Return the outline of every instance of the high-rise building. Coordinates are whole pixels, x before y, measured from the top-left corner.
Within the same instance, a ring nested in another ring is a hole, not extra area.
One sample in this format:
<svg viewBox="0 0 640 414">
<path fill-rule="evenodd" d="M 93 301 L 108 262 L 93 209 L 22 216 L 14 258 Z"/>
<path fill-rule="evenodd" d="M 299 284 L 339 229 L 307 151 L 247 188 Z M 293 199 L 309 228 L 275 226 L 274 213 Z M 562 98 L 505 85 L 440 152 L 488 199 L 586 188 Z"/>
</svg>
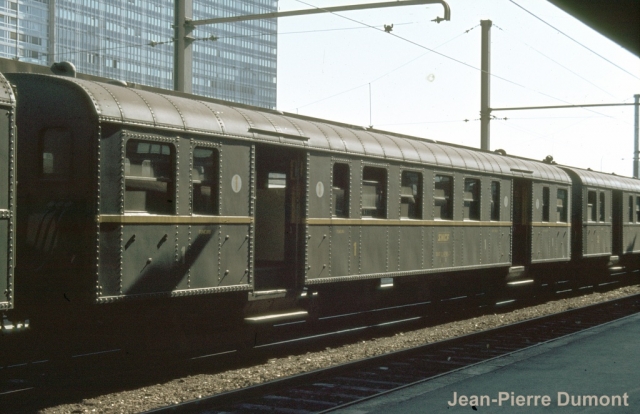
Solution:
<svg viewBox="0 0 640 414">
<path fill-rule="evenodd" d="M 79 72 L 168 89 L 173 89 L 174 16 L 174 0 L 0 0 L 0 57 L 18 59 L 23 62 L 50 65 L 54 62 L 71 61 Z M 275 19 L 198 26 L 193 32 L 193 93 L 201 95 L 269 108 L 275 108 L 276 102 L 277 23 Z M 277 0 L 193 0 L 193 20 L 273 12 L 277 10 Z"/>
</svg>

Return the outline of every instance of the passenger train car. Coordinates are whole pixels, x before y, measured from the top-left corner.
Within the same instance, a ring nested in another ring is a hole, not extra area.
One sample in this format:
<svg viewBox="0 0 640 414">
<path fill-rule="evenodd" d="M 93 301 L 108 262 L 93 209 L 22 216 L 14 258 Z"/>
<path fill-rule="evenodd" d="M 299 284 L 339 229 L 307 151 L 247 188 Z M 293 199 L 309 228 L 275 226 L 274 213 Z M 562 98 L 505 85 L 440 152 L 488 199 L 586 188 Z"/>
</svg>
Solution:
<svg viewBox="0 0 640 414">
<path fill-rule="evenodd" d="M 15 309 L 4 314 L 7 321 L 26 320 L 48 326 L 136 323 L 148 330 L 150 321 L 184 327 L 187 321 L 207 319 L 212 327 L 334 314 L 353 309 L 499 291 L 500 287 L 554 282 L 556 268 L 576 279 L 585 268 L 603 272 L 637 268 L 640 251 L 640 181 L 396 134 L 193 96 L 152 92 L 139 88 L 59 76 L 13 73 L 5 76 L 17 90 L 18 164 Z M 2 105 L 2 169 L 13 171 L 13 94 L 6 85 Z M 0 191 L 4 200 L 2 240 L 12 246 L 13 191 L 11 173 Z M 11 283 L 11 246 L 0 283 Z M 6 294 L 1 305 L 11 304 L 13 296 Z"/>
</svg>

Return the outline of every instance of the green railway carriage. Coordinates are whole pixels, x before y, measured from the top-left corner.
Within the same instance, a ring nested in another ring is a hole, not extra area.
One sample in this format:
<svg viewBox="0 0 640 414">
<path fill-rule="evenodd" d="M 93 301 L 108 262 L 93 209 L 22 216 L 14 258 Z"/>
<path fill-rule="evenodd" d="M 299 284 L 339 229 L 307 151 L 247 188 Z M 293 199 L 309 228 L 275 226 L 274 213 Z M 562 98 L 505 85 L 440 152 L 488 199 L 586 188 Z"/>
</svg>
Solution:
<svg viewBox="0 0 640 414">
<path fill-rule="evenodd" d="M 619 265 L 627 267 L 637 267 L 640 250 L 640 182 L 635 179 L 570 167 L 561 167 L 571 175 L 573 183 L 573 202 L 575 207 L 573 211 L 573 234 L 580 242 L 574 244 L 572 255 L 576 261 L 582 260 L 582 266 L 590 266 L 602 269 L 609 265 L 620 271 Z"/>
<path fill-rule="evenodd" d="M 15 169 L 16 136 L 15 119 L 15 108 L 16 100 L 11 86 L 4 77 L 0 74 L 0 294 L 0 311 L 12 308 L 14 304 L 15 292 L 14 280 L 15 250 L 14 242 L 16 205 L 15 200 L 16 178 Z"/>
<path fill-rule="evenodd" d="M 20 90 L 19 112 L 21 121 L 20 184 L 21 218 L 18 236 L 24 261 L 30 270 L 55 269 L 56 278 L 47 278 L 49 283 L 64 286 L 65 293 L 103 304 L 136 297 L 179 296 L 249 292 L 249 299 L 286 297 L 339 282 L 409 277 L 413 281 L 444 275 L 500 269 L 500 274 L 538 264 L 570 260 L 570 178 L 557 166 L 432 141 L 199 98 L 163 94 L 112 84 L 45 75 L 9 74 L 9 78 Z"/>
</svg>

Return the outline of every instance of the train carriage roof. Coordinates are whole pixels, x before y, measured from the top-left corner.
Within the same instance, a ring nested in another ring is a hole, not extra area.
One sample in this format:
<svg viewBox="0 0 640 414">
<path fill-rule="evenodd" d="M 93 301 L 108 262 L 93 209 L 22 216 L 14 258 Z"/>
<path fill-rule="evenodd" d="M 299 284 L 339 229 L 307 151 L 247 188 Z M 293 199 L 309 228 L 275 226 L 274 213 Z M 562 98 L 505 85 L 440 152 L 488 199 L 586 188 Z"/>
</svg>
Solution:
<svg viewBox="0 0 640 414">
<path fill-rule="evenodd" d="M 561 168 L 567 171 L 584 186 L 620 190 L 634 192 L 640 192 L 640 180 L 632 178 L 610 174 L 570 167 L 562 166 Z"/>
<path fill-rule="evenodd" d="M 557 167 L 539 162 L 408 136 L 258 108 L 193 96 L 178 96 L 169 92 L 165 94 L 113 84 L 60 76 L 33 74 L 9 74 L 10 79 L 19 86 L 20 82 L 54 84 L 62 88 L 56 92 L 58 99 L 51 102 L 60 102 L 60 95 L 67 87 L 69 94 L 63 99 L 70 99 L 80 93 L 87 102 L 91 102 L 92 109 L 100 120 L 128 125 L 138 125 L 245 139 L 252 141 L 294 146 L 345 154 L 378 158 L 393 161 L 424 164 L 470 171 L 565 183 L 571 182 L 567 173 Z M 41 100 L 41 95 L 33 98 Z"/>
<path fill-rule="evenodd" d="M 16 100 L 12 89 L 10 84 L 4 76 L 0 73 L 0 104 L 11 105 L 15 105 Z"/>
</svg>

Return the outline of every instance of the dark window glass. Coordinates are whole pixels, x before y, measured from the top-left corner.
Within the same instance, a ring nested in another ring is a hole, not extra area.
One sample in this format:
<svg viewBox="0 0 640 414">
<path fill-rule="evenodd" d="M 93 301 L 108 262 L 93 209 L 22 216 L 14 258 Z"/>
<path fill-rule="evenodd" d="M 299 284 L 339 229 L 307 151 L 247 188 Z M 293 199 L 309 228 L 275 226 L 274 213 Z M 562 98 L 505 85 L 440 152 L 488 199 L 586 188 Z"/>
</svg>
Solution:
<svg viewBox="0 0 640 414">
<path fill-rule="evenodd" d="M 333 203 L 333 217 L 349 217 L 349 212 L 348 208 L 349 204 L 349 165 L 347 164 L 336 163 L 333 167 L 332 197 Z"/>
<path fill-rule="evenodd" d="M 495 221 L 500 221 L 500 183 L 495 181 L 491 182 L 491 215 L 490 220 Z"/>
<path fill-rule="evenodd" d="M 362 197 L 362 217 L 386 218 L 386 213 L 387 193 L 386 189 L 387 179 L 387 172 L 385 168 L 369 167 L 364 167 L 363 172 Z"/>
<path fill-rule="evenodd" d="M 69 132 L 67 130 L 58 128 L 53 128 L 45 131 L 42 137 L 41 144 L 42 161 L 41 170 L 43 177 L 50 178 L 69 178 L 71 171 L 71 141 Z"/>
<path fill-rule="evenodd" d="M 403 171 L 401 178 L 401 209 L 400 216 L 403 218 L 418 219 L 422 219 L 422 174 L 410 171 Z"/>
<path fill-rule="evenodd" d="M 639 196 L 637 197 L 636 198 L 636 205 L 635 209 L 636 217 L 636 222 L 639 223 L 640 223 L 640 196 Z"/>
<path fill-rule="evenodd" d="M 193 213 L 203 215 L 218 215 L 219 179 L 219 154 L 217 150 L 211 148 L 195 147 L 193 155 L 192 181 Z"/>
<path fill-rule="evenodd" d="M 453 186 L 453 179 L 451 176 L 437 175 L 435 177 L 434 206 L 434 219 L 451 220 L 453 217 L 453 202 L 452 198 Z"/>
<path fill-rule="evenodd" d="M 634 220 L 634 200 L 633 196 L 629 196 L 628 211 L 628 222 L 631 222 L 631 224 Z"/>
<path fill-rule="evenodd" d="M 589 222 L 596 222 L 597 214 L 597 199 L 596 192 L 594 191 L 588 191 L 587 204 L 587 217 Z"/>
<path fill-rule="evenodd" d="M 568 222 L 568 200 L 567 196 L 568 194 L 567 190 L 563 189 L 557 189 L 557 222 Z"/>
<path fill-rule="evenodd" d="M 605 222 L 605 194 L 604 192 L 600 192 L 599 197 L 599 221 L 601 222 Z"/>
<path fill-rule="evenodd" d="M 466 178 L 464 182 L 464 219 L 473 220 L 480 220 L 480 179 Z"/>
<path fill-rule="evenodd" d="M 550 214 L 550 191 L 549 187 L 543 187 L 542 202 L 542 221 L 545 222 L 549 222 Z"/>
<path fill-rule="evenodd" d="M 125 212 L 145 212 L 155 214 L 171 214 L 175 213 L 174 191 L 174 179 L 175 175 L 174 166 L 174 150 L 172 145 L 150 141 L 128 140 L 126 146 L 125 171 Z"/>
</svg>

